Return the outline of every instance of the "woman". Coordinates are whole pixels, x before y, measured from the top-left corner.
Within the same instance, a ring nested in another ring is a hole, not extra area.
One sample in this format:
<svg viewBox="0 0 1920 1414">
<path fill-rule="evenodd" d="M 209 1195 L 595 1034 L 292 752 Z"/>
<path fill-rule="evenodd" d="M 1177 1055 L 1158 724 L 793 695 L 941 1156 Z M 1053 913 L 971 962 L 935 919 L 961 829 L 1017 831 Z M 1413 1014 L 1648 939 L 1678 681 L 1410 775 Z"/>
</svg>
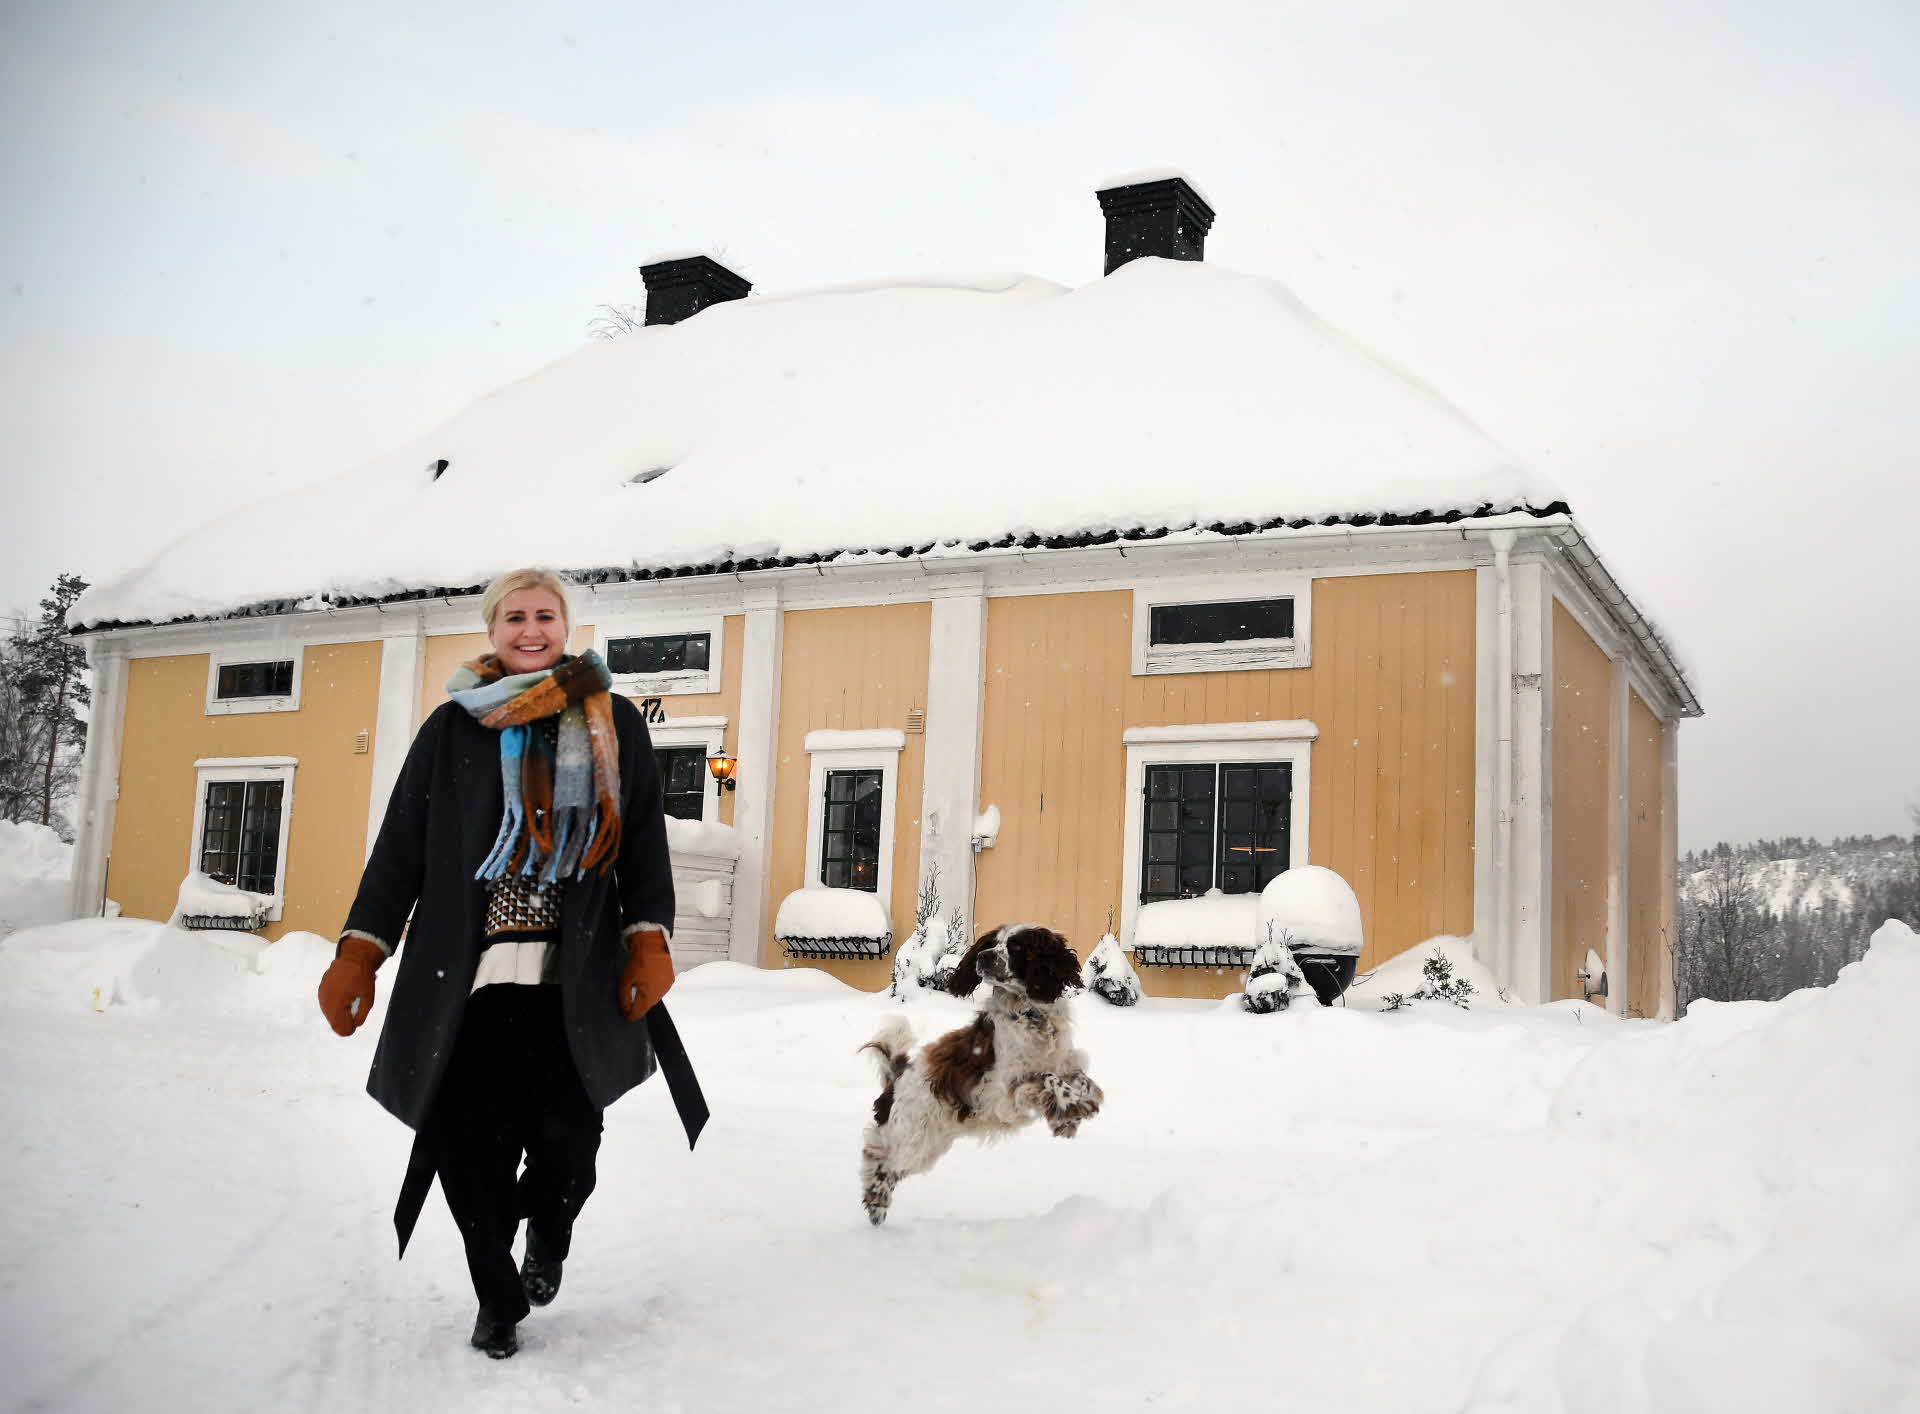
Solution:
<svg viewBox="0 0 1920 1414">
<path fill-rule="evenodd" d="M 479 1309 L 470 1343 L 495 1359 L 515 1354 L 517 1322 L 557 1293 L 576 1217 L 593 1188 L 603 1108 L 662 1066 L 692 1143 L 707 1113 L 661 998 L 673 981 L 668 942 L 675 902 L 658 774 L 644 719 L 629 699 L 610 693 L 610 677 L 597 654 L 565 655 L 570 623 L 564 584 L 547 570 L 520 569 L 499 577 L 481 600 L 492 653 L 461 667 L 446 686 L 450 697 L 420 728 L 402 768 L 335 954 L 319 986 L 319 1005 L 336 1033 L 350 1035 L 374 1003 L 374 975 L 407 933 L 367 1089 L 417 1135 L 395 1219 L 402 1253 L 435 1173 L 462 1234 Z M 524 1261 L 516 1270 L 511 1248 L 522 1216 L 529 1221 Z"/>
</svg>

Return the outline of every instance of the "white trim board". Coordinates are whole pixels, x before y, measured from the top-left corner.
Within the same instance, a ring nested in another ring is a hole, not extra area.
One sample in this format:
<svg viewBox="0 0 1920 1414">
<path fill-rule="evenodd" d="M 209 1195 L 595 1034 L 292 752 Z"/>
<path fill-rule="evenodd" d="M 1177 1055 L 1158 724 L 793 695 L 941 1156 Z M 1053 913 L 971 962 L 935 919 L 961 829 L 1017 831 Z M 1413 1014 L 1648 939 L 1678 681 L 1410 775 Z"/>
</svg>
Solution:
<svg viewBox="0 0 1920 1414">
<path fill-rule="evenodd" d="M 1124 821 L 1120 942 L 1124 949 L 1133 949 L 1139 909 L 1145 770 L 1148 765 L 1192 763 L 1288 762 L 1291 766 L 1288 868 L 1309 864 L 1311 773 L 1311 748 L 1319 732 L 1315 723 L 1297 719 L 1280 722 L 1197 724 L 1191 726 L 1130 729 L 1124 733 L 1126 759 L 1123 801 Z"/>
<path fill-rule="evenodd" d="M 274 885 L 267 921 L 281 922 L 284 907 L 288 866 L 288 847 L 293 809 L 297 757 L 260 757 L 256 758 L 204 758 L 195 762 L 196 780 L 187 869 L 189 873 L 200 870 L 207 788 L 210 783 L 230 781 L 281 781 L 282 787 Z"/>
<path fill-rule="evenodd" d="M 881 822 L 876 895 L 892 927 L 890 907 L 898 791 L 900 751 L 904 748 L 905 733 L 883 729 L 872 731 L 820 731 L 808 733 L 806 748 L 810 756 L 807 813 L 807 840 L 803 868 L 803 887 L 825 886 L 820 874 L 820 858 L 823 841 L 826 776 L 829 771 L 878 769 L 882 772 L 881 799 Z M 840 744 L 847 739 L 892 738 L 891 743 L 876 740 L 857 744 Z"/>
<path fill-rule="evenodd" d="M 1175 579 L 1160 578 L 1132 587 L 1131 672 L 1135 676 L 1232 670 L 1257 671 L 1310 667 L 1312 575 L 1304 573 L 1269 573 Z M 1293 637 L 1256 642 L 1156 646 L 1149 641 L 1152 608 L 1183 604 L 1244 602 L 1283 598 L 1293 601 Z"/>
<path fill-rule="evenodd" d="M 651 744 L 654 750 L 699 747 L 708 759 L 720 753 L 728 720 L 725 716 L 710 716 L 691 716 L 647 724 Z M 718 824 L 721 789 L 709 772 L 703 772 L 702 822 Z"/>
<path fill-rule="evenodd" d="M 209 651 L 204 711 L 208 716 L 298 711 L 301 704 L 306 644 L 286 641 L 285 635 L 268 632 L 252 639 Z M 217 696 L 219 674 L 223 666 L 245 663 L 268 663 L 288 660 L 292 663 L 291 685 L 288 694 L 224 699 Z"/>
<path fill-rule="evenodd" d="M 709 638 L 708 662 L 706 668 L 655 673 L 612 673 L 614 690 L 636 697 L 704 694 L 720 691 L 725 635 L 725 612 L 719 609 L 697 611 L 677 604 L 622 608 L 596 604 L 593 625 L 595 650 L 606 660 L 611 639 L 706 633 Z"/>
</svg>

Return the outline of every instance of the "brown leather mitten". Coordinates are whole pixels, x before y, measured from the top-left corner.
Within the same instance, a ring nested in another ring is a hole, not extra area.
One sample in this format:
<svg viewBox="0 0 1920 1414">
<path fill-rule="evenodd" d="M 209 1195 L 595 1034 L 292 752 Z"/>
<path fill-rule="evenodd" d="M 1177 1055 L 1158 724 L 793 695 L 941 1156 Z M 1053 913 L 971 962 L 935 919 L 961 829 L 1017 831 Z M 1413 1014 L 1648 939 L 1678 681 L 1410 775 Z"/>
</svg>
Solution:
<svg viewBox="0 0 1920 1414">
<path fill-rule="evenodd" d="M 631 934 L 628 940 L 630 955 L 619 980 L 618 999 L 622 1014 L 630 1021 L 637 1021 L 655 1004 L 662 999 L 673 983 L 674 973 L 665 933 L 657 929 L 641 929 Z"/>
<path fill-rule="evenodd" d="M 341 1036 L 349 1036 L 364 1022 L 372 1008 L 375 995 L 374 973 L 387 957 L 376 944 L 365 938 L 354 936 L 341 939 L 337 946 L 335 958 L 323 975 L 317 992 L 320 1008 L 334 1031 Z"/>
</svg>

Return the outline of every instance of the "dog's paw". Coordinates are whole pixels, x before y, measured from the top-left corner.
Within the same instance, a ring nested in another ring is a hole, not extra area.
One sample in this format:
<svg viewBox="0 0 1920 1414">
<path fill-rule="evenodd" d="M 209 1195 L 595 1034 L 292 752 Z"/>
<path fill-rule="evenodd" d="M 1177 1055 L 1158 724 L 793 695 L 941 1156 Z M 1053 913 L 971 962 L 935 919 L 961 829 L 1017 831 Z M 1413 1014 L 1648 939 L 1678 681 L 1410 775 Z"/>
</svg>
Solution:
<svg viewBox="0 0 1920 1414">
<path fill-rule="evenodd" d="M 1084 1071 L 1064 1074 L 1051 1074 L 1045 1077 L 1045 1101 L 1043 1108 L 1051 1132 L 1057 1137 L 1070 1138 L 1075 1135 L 1080 1124 L 1098 1113 L 1105 1098 L 1100 1088 Z"/>
<path fill-rule="evenodd" d="M 898 1181 L 898 1176 L 883 1171 L 869 1174 L 863 1186 L 862 1202 L 870 1224 L 877 1227 L 885 1222 L 890 1206 L 892 1193 Z"/>
</svg>

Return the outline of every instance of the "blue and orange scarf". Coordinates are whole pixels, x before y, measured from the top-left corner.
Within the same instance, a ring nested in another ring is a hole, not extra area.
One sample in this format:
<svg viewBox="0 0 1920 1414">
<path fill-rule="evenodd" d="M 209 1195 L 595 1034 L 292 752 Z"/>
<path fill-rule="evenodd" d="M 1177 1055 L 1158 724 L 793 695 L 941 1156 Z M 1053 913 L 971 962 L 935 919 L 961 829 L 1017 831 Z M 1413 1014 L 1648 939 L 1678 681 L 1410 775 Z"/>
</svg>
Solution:
<svg viewBox="0 0 1920 1414">
<path fill-rule="evenodd" d="M 621 832 L 619 760 L 610 696 L 611 676 L 597 653 L 589 651 L 543 672 L 506 675 L 492 654 L 463 664 L 447 682 L 447 693 L 482 725 L 498 731 L 505 810 L 495 844 L 474 877 L 494 882 L 511 874 L 534 878 L 542 885 L 605 870 L 618 853 Z M 534 723 L 558 714 L 557 745 L 532 728 Z"/>
</svg>

